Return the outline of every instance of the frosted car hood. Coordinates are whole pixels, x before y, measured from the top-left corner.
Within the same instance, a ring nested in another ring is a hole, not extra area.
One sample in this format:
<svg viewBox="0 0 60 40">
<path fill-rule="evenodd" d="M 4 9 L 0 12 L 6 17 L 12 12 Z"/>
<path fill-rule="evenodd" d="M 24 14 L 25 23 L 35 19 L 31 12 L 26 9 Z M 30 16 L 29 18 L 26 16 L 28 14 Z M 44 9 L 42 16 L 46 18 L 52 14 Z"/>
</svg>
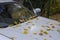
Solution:
<svg viewBox="0 0 60 40">
<path fill-rule="evenodd" d="M 59 22 L 52 20 L 42 17 L 38 16 L 40 17 L 38 17 L 34 19 L 30 20 L 27 22 L 20 24 L 10 27 L 2 29 L 0 29 L 0 33 L 5 35 L 15 40 L 59 40 L 60 38 L 60 22 Z"/>
<path fill-rule="evenodd" d="M 0 40 L 12 40 L 2 35 L 0 35 Z"/>
</svg>

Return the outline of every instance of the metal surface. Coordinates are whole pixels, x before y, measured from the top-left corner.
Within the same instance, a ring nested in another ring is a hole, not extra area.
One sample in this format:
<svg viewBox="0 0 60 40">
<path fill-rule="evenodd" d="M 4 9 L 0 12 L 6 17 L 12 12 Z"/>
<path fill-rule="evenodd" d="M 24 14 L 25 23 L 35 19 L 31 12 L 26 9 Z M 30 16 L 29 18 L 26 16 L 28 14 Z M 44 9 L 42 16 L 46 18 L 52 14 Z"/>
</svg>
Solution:
<svg viewBox="0 0 60 40">
<path fill-rule="evenodd" d="M 13 2 L 13 0 L 0 0 L 0 3 L 9 2 Z"/>
<path fill-rule="evenodd" d="M 60 28 L 59 23 L 60 25 L 60 22 L 59 22 L 49 19 L 42 17 L 41 18 L 40 16 L 36 18 L 21 24 L 20 24 L 10 27 L 2 29 L 0 29 L 0 33 L 2 33 L 4 35 L 8 36 L 9 38 L 13 38 L 15 40 L 59 40 L 60 38 L 60 34 L 57 30 Z M 51 30 L 49 31 L 45 30 L 48 28 L 52 26 L 53 24 L 55 27 L 56 28 L 51 28 Z M 41 29 L 42 31 L 43 29 L 43 35 L 41 35 L 39 34 Z M 47 31 L 48 33 L 47 35 L 46 33 Z M 44 33 L 45 32 L 45 35 Z"/>
<path fill-rule="evenodd" d="M 12 0 L 0 0 L 0 5 L 11 4 L 16 2 Z"/>
</svg>

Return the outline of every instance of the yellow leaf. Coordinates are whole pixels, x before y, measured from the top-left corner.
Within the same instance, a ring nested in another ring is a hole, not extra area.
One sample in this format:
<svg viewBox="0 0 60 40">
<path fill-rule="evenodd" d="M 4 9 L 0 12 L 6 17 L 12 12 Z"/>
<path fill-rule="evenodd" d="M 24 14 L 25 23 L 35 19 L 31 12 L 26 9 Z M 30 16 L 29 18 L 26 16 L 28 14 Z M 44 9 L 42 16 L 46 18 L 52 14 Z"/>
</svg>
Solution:
<svg viewBox="0 0 60 40">
<path fill-rule="evenodd" d="M 36 33 L 38 32 L 34 32 L 34 35 L 38 34 Z"/>
<path fill-rule="evenodd" d="M 43 33 L 47 35 L 48 33 L 49 32 L 45 32 Z"/>
<path fill-rule="evenodd" d="M 28 34 L 28 33 L 25 29 L 23 33 L 24 34 Z"/>
<path fill-rule="evenodd" d="M 45 32 L 42 30 L 40 30 L 40 32 Z"/>
</svg>

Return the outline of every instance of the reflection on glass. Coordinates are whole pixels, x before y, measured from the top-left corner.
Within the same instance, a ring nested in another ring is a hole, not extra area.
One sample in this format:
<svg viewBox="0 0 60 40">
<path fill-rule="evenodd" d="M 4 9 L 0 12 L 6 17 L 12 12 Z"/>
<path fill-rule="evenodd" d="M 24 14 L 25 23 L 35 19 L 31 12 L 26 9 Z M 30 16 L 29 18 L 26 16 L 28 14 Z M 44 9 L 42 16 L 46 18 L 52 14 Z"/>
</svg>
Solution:
<svg viewBox="0 0 60 40">
<path fill-rule="evenodd" d="M 1 19 L 0 22 L 1 24 L 2 22 L 2 25 L 5 23 L 8 25 L 6 26 L 10 25 L 14 25 L 25 22 L 34 18 L 34 14 L 26 8 L 22 6 L 18 5 L 12 5 L 8 8 L 9 10 L 9 12 L 12 18 L 7 17 L 9 18 L 5 17 L 4 19 L 3 15 L 0 19 Z M 7 12 L 6 14 L 8 14 Z M 3 20 L 4 21 L 2 21 L 2 20 Z"/>
</svg>

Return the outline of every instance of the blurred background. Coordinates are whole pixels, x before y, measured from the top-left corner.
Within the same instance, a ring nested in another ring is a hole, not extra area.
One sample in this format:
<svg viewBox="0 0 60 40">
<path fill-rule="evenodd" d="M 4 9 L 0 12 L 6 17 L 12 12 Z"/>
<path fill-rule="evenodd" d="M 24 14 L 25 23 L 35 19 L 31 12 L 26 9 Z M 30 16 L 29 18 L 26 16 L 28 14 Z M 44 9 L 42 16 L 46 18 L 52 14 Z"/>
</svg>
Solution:
<svg viewBox="0 0 60 40">
<path fill-rule="evenodd" d="M 44 17 L 45 17 L 59 21 L 60 21 L 60 0 L 30 0 L 31 4 L 30 2 L 31 8 L 40 8 L 41 10 L 41 11 L 40 15 Z M 29 4 L 27 3 L 26 2 L 27 1 L 29 0 L 26 0 L 24 1 L 25 3 L 23 4 L 26 6 Z M 26 3 L 27 4 L 25 5 L 25 4 Z"/>
<path fill-rule="evenodd" d="M 55 20 L 60 21 L 60 0 L 0 0 L 0 26 L 2 26 L 6 27 L 10 25 L 14 25 L 25 22 L 34 18 L 38 16 L 46 17 L 47 18 Z"/>
</svg>

